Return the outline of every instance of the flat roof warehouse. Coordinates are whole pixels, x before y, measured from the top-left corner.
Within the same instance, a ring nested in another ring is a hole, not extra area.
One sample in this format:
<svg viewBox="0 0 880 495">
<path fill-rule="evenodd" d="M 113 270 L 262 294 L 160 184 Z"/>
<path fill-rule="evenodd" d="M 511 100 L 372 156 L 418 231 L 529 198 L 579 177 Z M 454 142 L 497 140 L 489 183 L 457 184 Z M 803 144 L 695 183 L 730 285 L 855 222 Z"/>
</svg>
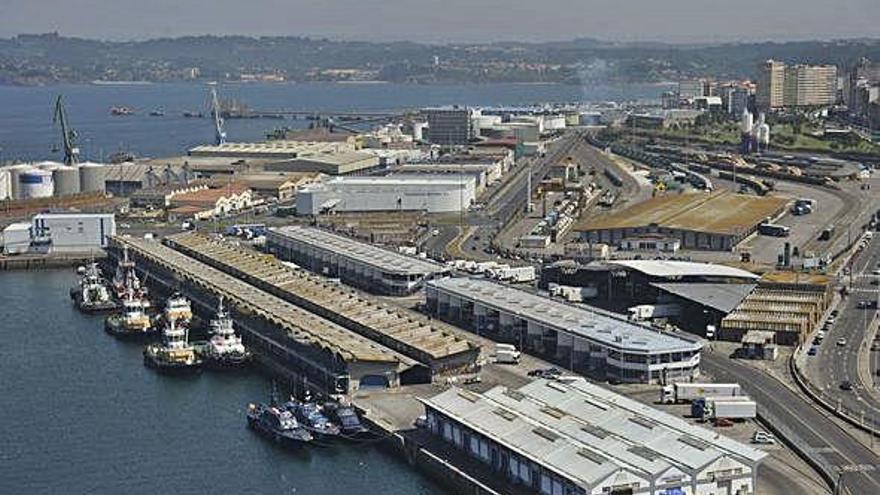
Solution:
<svg viewBox="0 0 880 495">
<path fill-rule="evenodd" d="M 462 278 L 445 278 L 428 282 L 428 288 L 438 288 L 451 293 L 477 301 L 482 304 L 540 322 L 546 326 L 556 328 L 602 344 L 608 347 L 635 352 L 656 353 L 686 351 L 699 351 L 703 345 L 696 339 L 689 339 L 682 336 L 672 335 L 630 322 L 611 313 L 599 310 L 588 310 L 517 289 L 485 280 Z"/>
</svg>

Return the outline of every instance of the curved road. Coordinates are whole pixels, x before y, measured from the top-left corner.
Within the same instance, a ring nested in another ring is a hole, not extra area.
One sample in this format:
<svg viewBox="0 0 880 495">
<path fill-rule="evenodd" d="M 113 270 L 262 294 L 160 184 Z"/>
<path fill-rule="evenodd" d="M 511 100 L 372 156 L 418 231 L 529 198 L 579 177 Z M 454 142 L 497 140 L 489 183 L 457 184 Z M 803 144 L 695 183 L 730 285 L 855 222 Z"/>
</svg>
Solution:
<svg viewBox="0 0 880 495">
<path fill-rule="evenodd" d="M 845 431 L 832 419 L 806 399 L 764 372 L 726 357 L 706 352 L 702 359 L 702 369 L 718 381 L 740 383 L 747 394 L 757 401 L 762 411 L 769 413 L 797 436 L 803 444 L 826 462 L 835 471 L 844 472 L 843 485 L 851 495 L 880 494 L 880 457 Z"/>
</svg>

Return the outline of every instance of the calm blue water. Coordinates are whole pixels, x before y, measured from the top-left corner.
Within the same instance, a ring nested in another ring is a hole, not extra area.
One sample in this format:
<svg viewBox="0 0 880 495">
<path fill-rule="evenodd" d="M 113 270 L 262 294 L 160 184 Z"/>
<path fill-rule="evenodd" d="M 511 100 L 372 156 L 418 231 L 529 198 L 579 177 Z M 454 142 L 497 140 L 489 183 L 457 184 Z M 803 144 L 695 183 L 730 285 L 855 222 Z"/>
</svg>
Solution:
<svg viewBox="0 0 880 495">
<path fill-rule="evenodd" d="M 207 86 L 196 84 L 157 84 L 140 86 L 59 86 L 32 88 L 0 87 L 0 161 L 13 159 L 26 160 L 61 159 L 61 154 L 51 150 L 59 141 L 60 132 L 52 123 L 54 100 L 59 93 L 65 95 L 71 124 L 80 134 L 80 146 L 85 159 L 98 160 L 120 150 L 130 151 L 139 156 L 166 156 L 182 154 L 191 146 L 212 142 L 213 136 L 212 123 L 207 119 L 190 119 L 182 117 L 184 110 L 203 111 L 207 108 Z M 471 85 L 317 84 L 260 84 L 222 85 L 217 88 L 221 97 L 239 99 L 256 110 L 396 110 L 448 104 L 461 104 L 487 106 L 556 102 L 623 100 L 658 98 L 664 87 L 653 85 L 601 86 L 530 85 L 514 84 Z M 229 141 L 261 140 L 268 131 L 282 125 L 294 127 L 307 125 L 306 121 L 283 120 L 232 120 L 227 123 Z M 139 113 L 128 117 L 112 117 L 108 109 L 113 106 L 133 106 Z M 149 111 L 158 108 L 165 109 L 166 117 L 149 117 Z"/>
<path fill-rule="evenodd" d="M 266 399 L 270 386 L 266 379 L 256 374 L 232 375 L 205 373 L 201 377 L 180 379 L 157 375 L 142 364 L 141 344 L 119 342 L 103 332 L 101 316 L 82 315 L 72 307 L 66 292 L 75 279 L 73 271 L 46 271 L 38 272 L 0 272 L 0 450 L 0 494 L 162 494 L 238 493 L 323 495 L 373 493 L 387 495 L 440 495 L 444 492 L 392 456 L 368 446 L 310 449 L 300 453 L 290 453 L 260 439 L 244 426 L 244 405 L 249 401 Z"/>
</svg>

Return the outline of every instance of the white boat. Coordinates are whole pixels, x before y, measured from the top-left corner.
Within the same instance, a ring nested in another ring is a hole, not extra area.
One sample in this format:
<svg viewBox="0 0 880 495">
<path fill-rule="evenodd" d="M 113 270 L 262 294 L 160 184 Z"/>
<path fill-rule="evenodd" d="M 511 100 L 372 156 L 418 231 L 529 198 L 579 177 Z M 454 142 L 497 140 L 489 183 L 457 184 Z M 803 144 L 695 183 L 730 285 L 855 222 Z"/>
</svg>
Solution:
<svg viewBox="0 0 880 495">
<path fill-rule="evenodd" d="M 184 325 L 178 325 L 175 319 L 168 319 L 162 331 L 163 338 L 161 343 L 148 345 L 144 350 L 144 360 L 146 365 L 165 373 L 190 373 L 199 371 L 202 361 L 195 351 L 195 347 L 188 341 L 188 328 Z"/>
<path fill-rule="evenodd" d="M 94 262 L 86 266 L 80 267 L 78 272 L 82 275 L 76 286 L 71 289 L 70 295 L 78 309 L 85 312 L 93 312 L 110 311 L 118 308 L 119 304 L 114 300 L 107 286 L 106 282 L 103 278 L 98 264 Z"/>
<path fill-rule="evenodd" d="M 167 299 L 163 313 L 164 322 L 169 322 L 173 321 L 179 325 L 190 325 L 193 317 L 192 307 L 190 301 L 179 292 L 175 292 Z"/>
<path fill-rule="evenodd" d="M 250 360 L 251 355 L 242 342 L 242 338 L 235 333 L 233 320 L 223 306 L 223 300 L 221 297 L 215 317 L 209 324 L 210 339 L 201 349 L 201 353 L 207 365 L 216 368 L 232 368 L 244 365 Z"/>
</svg>

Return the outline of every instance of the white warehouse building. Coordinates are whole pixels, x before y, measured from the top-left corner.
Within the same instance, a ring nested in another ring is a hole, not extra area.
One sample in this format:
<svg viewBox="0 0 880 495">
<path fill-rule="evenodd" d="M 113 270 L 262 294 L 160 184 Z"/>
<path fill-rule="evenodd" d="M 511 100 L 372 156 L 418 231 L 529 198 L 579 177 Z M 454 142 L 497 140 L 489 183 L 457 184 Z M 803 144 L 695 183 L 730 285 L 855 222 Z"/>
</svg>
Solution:
<svg viewBox="0 0 880 495">
<path fill-rule="evenodd" d="M 116 234 L 115 214 L 60 213 L 58 214 L 39 214 L 33 217 L 31 230 L 33 250 L 39 252 L 67 252 L 86 253 L 100 250 L 106 248 L 108 239 Z"/>
<path fill-rule="evenodd" d="M 313 215 L 324 212 L 385 211 L 422 210 L 430 213 L 447 212 L 457 212 L 470 206 L 476 200 L 475 182 L 472 178 L 448 177 L 393 176 L 389 177 L 335 177 L 320 183 L 305 185 L 297 190 L 297 213 L 301 215 Z"/>
<path fill-rule="evenodd" d="M 501 385 L 481 394 L 454 387 L 430 399 L 419 399 L 425 404 L 427 432 L 459 453 L 460 462 L 479 463 L 518 487 L 517 493 L 548 495 L 751 495 L 757 493 L 757 470 L 766 453 L 583 380 L 567 383 L 540 379 L 514 390 Z"/>
<path fill-rule="evenodd" d="M 597 378 L 632 383 L 663 383 L 690 380 L 699 376 L 702 341 L 695 337 L 671 334 L 633 323 L 615 314 L 596 309 L 587 309 L 483 279 L 446 278 L 429 281 L 426 286 L 426 309 L 434 316 L 498 341 L 512 343 L 524 351 L 563 364 L 568 368 Z"/>
</svg>

